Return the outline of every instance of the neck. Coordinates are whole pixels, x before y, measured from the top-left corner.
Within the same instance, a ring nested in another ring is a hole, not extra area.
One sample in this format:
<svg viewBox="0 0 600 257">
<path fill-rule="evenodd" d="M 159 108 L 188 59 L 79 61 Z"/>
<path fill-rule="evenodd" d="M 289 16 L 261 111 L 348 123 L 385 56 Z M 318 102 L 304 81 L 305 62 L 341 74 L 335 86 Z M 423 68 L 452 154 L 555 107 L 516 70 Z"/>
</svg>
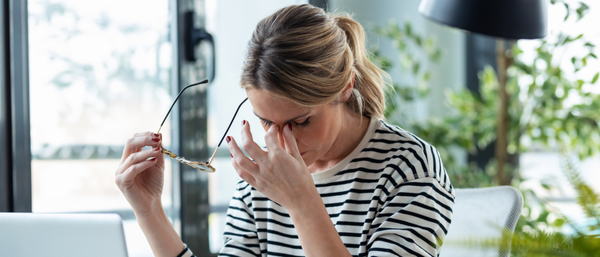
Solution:
<svg viewBox="0 0 600 257">
<path fill-rule="evenodd" d="M 310 166 L 308 167 L 311 173 L 317 173 L 329 169 L 341 161 L 354 151 L 366 133 L 370 123 L 370 118 L 365 117 L 358 114 L 353 111 L 348 107 L 344 105 L 344 108 L 342 112 L 340 126 L 336 137 L 329 151 L 321 158 L 316 161 Z"/>
</svg>

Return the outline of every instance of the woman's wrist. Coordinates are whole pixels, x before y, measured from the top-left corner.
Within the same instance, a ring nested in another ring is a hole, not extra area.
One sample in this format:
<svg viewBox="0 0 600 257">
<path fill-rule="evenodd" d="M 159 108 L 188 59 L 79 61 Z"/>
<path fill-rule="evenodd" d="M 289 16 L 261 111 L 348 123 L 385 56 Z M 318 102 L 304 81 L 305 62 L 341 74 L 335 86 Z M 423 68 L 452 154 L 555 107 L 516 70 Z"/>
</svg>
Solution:
<svg viewBox="0 0 600 257">
<path fill-rule="evenodd" d="M 305 191 L 305 193 L 301 194 L 290 202 L 288 206 L 284 206 L 290 215 L 292 217 L 298 215 L 305 215 L 305 214 L 313 211 L 316 207 L 320 207 L 324 208 L 324 204 L 316 188 Z"/>
<path fill-rule="evenodd" d="M 153 208 L 150 210 L 142 212 L 138 212 L 134 211 L 134 213 L 138 222 L 142 227 L 142 229 L 145 224 L 157 226 L 155 225 L 163 225 L 167 223 L 171 226 L 171 224 L 164 210 L 161 205 L 161 208 Z"/>
<path fill-rule="evenodd" d="M 154 255 L 158 257 L 167 256 L 177 256 L 185 247 L 179 236 L 173 227 L 161 204 L 157 204 L 147 211 L 139 213 L 134 211 L 138 222 L 148 241 L 153 251 Z"/>
<path fill-rule="evenodd" d="M 154 220 L 164 217 L 162 216 L 166 217 L 166 214 L 162 205 L 161 201 L 158 201 L 150 206 L 149 208 L 142 210 L 136 210 L 134 207 L 134 211 L 133 209 L 135 215 L 138 220 L 143 219 L 147 219 Z"/>
<path fill-rule="evenodd" d="M 301 199 L 295 203 L 294 208 L 288 211 L 298 234 L 302 247 L 306 256 L 350 256 L 333 223 L 332 223 L 326 208 L 321 198 L 315 189 L 316 198 L 310 194 L 305 198 Z"/>
</svg>

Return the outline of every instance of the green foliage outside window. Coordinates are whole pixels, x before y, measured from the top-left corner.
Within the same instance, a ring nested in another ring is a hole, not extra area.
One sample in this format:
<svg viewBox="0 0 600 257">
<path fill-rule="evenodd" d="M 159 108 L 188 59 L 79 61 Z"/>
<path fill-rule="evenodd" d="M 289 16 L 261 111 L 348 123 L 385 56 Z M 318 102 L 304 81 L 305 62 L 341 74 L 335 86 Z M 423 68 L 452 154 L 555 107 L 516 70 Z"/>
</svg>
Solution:
<svg viewBox="0 0 600 257">
<path fill-rule="evenodd" d="M 506 52 L 515 60 L 508 70 L 507 90 L 509 94 L 508 125 L 509 144 L 506 149 L 510 155 L 505 171 L 510 177 L 513 186 L 519 187 L 519 154 L 539 146 L 573 152 L 581 159 L 600 154 L 600 94 L 591 92 L 590 88 L 599 86 L 600 71 L 594 71 L 590 77 L 581 75 L 583 70 L 589 70 L 588 61 L 597 60 L 596 47 L 584 34 L 571 36 L 563 30 L 540 40 L 533 59 L 527 59 L 516 43 Z M 393 89 L 386 93 L 387 108 L 385 114 L 389 122 L 397 124 L 429 142 L 439 150 L 453 185 L 458 188 L 467 187 L 481 187 L 499 185 L 495 175 L 495 160 L 491 160 L 483 170 L 474 164 L 459 165 L 449 150 L 458 147 L 472 153 L 487 146 L 495 141 L 499 99 L 496 72 L 489 66 L 479 73 L 480 89 L 479 95 L 465 88 L 456 92 L 447 91 L 448 106 L 455 111 L 455 115 L 418 122 L 410 120 L 402 107 L 414 100 L 428 96 L 428 80 L 434 75 L 422 63 L 424 59 L 436 63 L 441 57 L 443 51 L 435 46 L 433 39 L 423 37 L 411 29 L 410 23 L 405 22 L 403 26 L 391 21 L 386 27 L 376 27 L 374 31 L 379 35 L 391 39 L 399 54 L 399 64 L 412 77 L 413 85 L 393 85 Z M 600 197 L 579 176 L 571 161 L 567 155 L 563 171 L 578 194 L 577 200 L 587 217 L 586 225 L 575 224 L 540 200 L 532 191 L 524 191 L 526 210 L 541 208 L 540 215 L 534 215 L 530 212 L 524 212 L 515 230 L 512 249 L 513 256 L 596 256 L 600 250 Z M 589 6 L 581 2 L 575 5 L 558 0 L 552 0 L 551 4 L 564 6 L 566 13 L 564 21 L 580 21 L 589 11 Z M 375 51 L 372 57 L 384 70 L 389 70 L 394 62 Z M 585 49 L 584 54 L 567 56 L 567 49 L 576 47 Z M 559 230 L 565 225 L 571 226 L 576 233 L 568 236 Z M 414 53 L 421 53 L 425 58 L 416 58 Z M 548 219 L 552 215 L 560 217 L 552 220 Z M 570 61 L 570 65 L 565 65 L 564 59 Z"/>
</svg>

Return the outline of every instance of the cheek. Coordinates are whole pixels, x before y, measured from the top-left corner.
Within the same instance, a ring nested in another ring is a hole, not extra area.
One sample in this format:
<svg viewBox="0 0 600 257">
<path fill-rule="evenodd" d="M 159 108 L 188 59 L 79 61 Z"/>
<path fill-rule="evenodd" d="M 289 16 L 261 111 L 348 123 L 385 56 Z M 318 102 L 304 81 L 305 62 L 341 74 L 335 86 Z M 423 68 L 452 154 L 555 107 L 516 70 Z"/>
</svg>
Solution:
<svg viewBox="0 0 600 257">
<path fill-rule="evenodd" d="M 331 128 L 324 126 L 314 126 L 309 129 L 308 128 L 304 129 L 297 134 L 297 141 L 302 145 L 309 148 L 316 149 L 320 149 L 325 145 L 329 145 L 329 141 L 331 141 Z"/>
</svg>

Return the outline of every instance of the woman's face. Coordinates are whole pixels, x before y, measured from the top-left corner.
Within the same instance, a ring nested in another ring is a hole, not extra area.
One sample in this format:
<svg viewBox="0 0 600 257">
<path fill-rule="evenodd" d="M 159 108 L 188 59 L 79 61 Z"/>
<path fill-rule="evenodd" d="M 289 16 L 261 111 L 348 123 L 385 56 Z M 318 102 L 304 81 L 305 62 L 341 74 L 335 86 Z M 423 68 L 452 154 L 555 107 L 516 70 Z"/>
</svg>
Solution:
<svg viewBox="0 0 600 257">
<path fill-rule="evenodd" d="M 265 132 L 273 125 L 278 125 L 280 129 L 280 144 L 285 147 L 281 136 L 284 125 L 291 124 L 292 130 L 299 150 L 306 165 L 309 166 L 317 160 L 327 156 L 340 130 L 342 118 L 342 110 L 343 104 L 326 104 L 316 107 L 303 107 L 289 100 L 281 98 L 263 90 L 252 88 L 248 88 L 246 91 L 255 115 L 260 119 Z"/>
</svg>

